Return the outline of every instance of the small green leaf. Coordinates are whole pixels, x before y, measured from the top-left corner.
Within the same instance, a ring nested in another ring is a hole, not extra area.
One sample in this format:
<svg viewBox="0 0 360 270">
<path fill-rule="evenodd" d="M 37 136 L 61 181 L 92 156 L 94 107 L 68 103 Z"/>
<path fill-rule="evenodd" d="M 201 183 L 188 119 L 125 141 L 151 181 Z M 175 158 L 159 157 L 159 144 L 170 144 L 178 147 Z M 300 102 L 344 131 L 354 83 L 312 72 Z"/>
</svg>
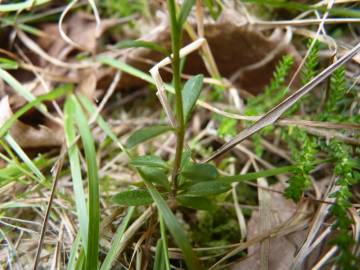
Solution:
<svg viewBox="0 0 360 270">
<path fill-rule="evenodd" d="M 0 57 L 0 68 L 10 70 L 14 70 L 18 69 L 18 63 L 15 61 L 11 60 L 7 58 L 4 58 Z"/>
<path fill-rule="evenodd" d="M 181 8 L 178 20 L 178 24 L 180 28 L 185 22 L 191 11 L 193 4 L 194 6 L 195 0 L 185 0 Z"/>
<path fill-rule="evenodd" d="M 153 138 L 168 131 L 172 129 L 170 126 L 164 125 L 155 125 L 157 126 L 152 126 L 143 128 L 136 131 L 128 138 L 126 145 L 129 149 L 143 142 Z"/>
<path fill-rule="evenodd" d="M 229 184 L 218 181 L 209 181 L 205 182 L 200 182 L 193 185 L 188 188 L 185 194 L 187 195 L 196 196 L 205 196 L 214 195 L 226 192 L 230 189 L 230 185 Z"/>
<path fill-rule="evenodd" d="M 153 200 L 149 192 L 145 190 L 137 189 L 133 189 L 135 190 L 129 190 L 121 192 L 115 195 L 112 199 L 112 201 L 118 204 L 123 205 L 132 206 L 147 205 L 153 202 Z"/>
<path fill-rule="evenodd" d="M 167 49 L 153 42 L 151 42 L 140 40 L 127 40 L 119 42 L 115 45 L 115 48 L 119 49 L 128 48 L 146 48 L 155 51 L 159 52 L 167 56 L 169 55 L 169 53 Z"/>
<path fill-rule="evenodd" d="M 159 185 L 163 187 L 167 190 L 170 190 L 171 187 L 166 174 L 160 169 L 152 167 L 144 167 L 143 166 L 142 171 L 146 176 L 148 180 L 154 184 Z"/>
<path fill-rule="evenodd" d="M 198 75 L 192 77 L 186 82 L 182 91 L 183 104 L 184 116 L 184 122 L 187 122 L 199 96 L 202 89 L 203 83 L 203 75 Z"/>
<path fill-rule="evenodd" d="M 218 173 L 216 167 L 210 164 L 198 164 L 194 163 L 185 167 L 181 173 L 182 176 L 188 179 L 196 181 L 207 181 L 214 180 L 218 177 Z"/>
<path fill-rule="evenodd" d="M 204 197 L 197 197 L 191 196 L 181 195 L 176 198 L 176 199 L 179 204 L 186 207 L 200 210 L 204 210 L 209 211 L 213 210 L 215 206 L 214 206 L 213 202 L 209 199 Z"/>
<path fill-rule="evenodd" d="M 168 166 L 165 161 L 160 158 L 160 157 L 152 155 L 147 155 L 143 156 L 139 156 L 134 158 L 130 161 L 130 164 L 137 168 L 146 167 L 152 167 L 166 169 L 164 170 L 168 169 Z"/>
</svg>

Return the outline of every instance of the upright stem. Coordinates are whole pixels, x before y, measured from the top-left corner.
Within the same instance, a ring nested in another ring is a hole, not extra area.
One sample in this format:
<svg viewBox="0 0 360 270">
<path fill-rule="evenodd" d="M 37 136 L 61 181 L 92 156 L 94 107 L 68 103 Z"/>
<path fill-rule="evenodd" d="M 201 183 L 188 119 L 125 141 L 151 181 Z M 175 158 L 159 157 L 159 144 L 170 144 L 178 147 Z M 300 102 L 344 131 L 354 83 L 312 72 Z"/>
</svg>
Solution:
<svg viewBox="0 0 360 270">
<path fill-rule="evenodd" d="M 181 30 L 178 23 L 176 15 L 176 8 L 174 0 L 167 0 L 170 19 L 171 27 L 172 54 L 172 60 L 173 78 L 175 91 L 176 113 L 176 120 L 177 124 L 176 133 L 177 138 L 176 145 L 176 151 L 174 165 L 172 175 L 172 190 L 174 195 L 176 194 L 177 186 L 177 178 L 181 162 L 182 155 L 184 143 L 185 127 L 184 123 L 183 110 L 183 103 L 181 89 L 180 66 L 180 53 L 179 53 L 181 45 Z"/>
</svg>

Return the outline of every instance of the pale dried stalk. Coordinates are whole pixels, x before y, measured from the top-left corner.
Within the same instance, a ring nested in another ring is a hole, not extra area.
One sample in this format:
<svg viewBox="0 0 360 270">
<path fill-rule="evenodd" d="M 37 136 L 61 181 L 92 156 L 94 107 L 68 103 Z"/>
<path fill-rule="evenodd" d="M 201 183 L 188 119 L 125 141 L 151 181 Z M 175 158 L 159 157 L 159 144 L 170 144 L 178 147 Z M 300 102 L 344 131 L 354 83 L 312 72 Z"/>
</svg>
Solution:
<svg viewBox="0 0 360 270">
<path fill-rule="evenodd" d="M 329 11 L 331 8 L 333 4 L 334 0 L 330 0 L 328 3 L 327 10 L 324 14 L 319 25 L 315 36 L 311 43 L 310 47 L 308 49 L 306 54 L 303 58 L 301 62 L 291 79 L 289 83 L 288 88 L 292 85 L 300 71 L 304 65 L 310 53 L 315 45 L 317 38 L 320 34 L 320 32 L 325 32 L 323 31 L 324 27 L 324 23 L 327 17 L 328 17 Z"/>
<path fill-rule="evenodd" d="M 322 204 L 319 208 L 312 222 L 311 226 L 306 239 L 301 248 L 298 252 L 292 264 L 291 269 L 300 270 L 305 259 L 311 251 L 310 247 L 311 247 L 314 242 L 316 236 L 322 225 L 325 218 L 328 214 L 330 210 L 331 204 Z M 335 198 L 329 198 L 329 194 L 335 193 L 338 187 L 334 186 L 335 179 L 334 177 L 330 186 L 327 193 L 324 197 L 324 199 L 334 203 Z"/>
<path fill-rule="evenodd" d="M 332 72 L 348 61 L 352 59 L 357 53 L 360 49 L 360 43 L 359 43 L 346 54 L 337 61 L 325 69 L 305 85 L 285 99 L 280 103 L 274 107 L 257 121 L 253 125 L 239 133 L 235 138 L 221 147 L 210 156 L 206 158 L 202 161 L 204 163 L 210 161 L 226 152 L 242 141 L 255 133 L 261 129 L 276 122 L 285 111 L 287 110 L 304 96 L 312 90 L 324 80 L 330 76 Z"/>
<path fill-rule="evenodd" d="M 156 94 L 157 95 L 162 106 L 167 116 L 172 127 L 175 128 L 176 126 L 176 122 L 170 105 L 165 92 L 164 88 L 164 84 L 159 72 L 158 68 L 156 66 L 150 70 L 150 73 L 154 80 L 156 88 L 158 90 Z"/>
<path fill-rule="evenodd" d="M 270 193 L 266 189 L 269 187 L 266 179 L 262 177 L 257 179 L 258 189 L 259 212 L 260 218 L 260 233 L 263 233 L 271 229 L 271 197 Z M 270 239 L 266 239 L 260 242 L 260 269 L 265 270 L 269 269 L 269 261 L 270 243 Z M 255 160 L 251 160 L 256 171 L 260 171 Z"/>
<path fill-rule="evenodd" d="M 232 182 L 232 195 L 235 209 L 239 225 L 241 236 L 240 240 L 243 241 L 244 241 L 247 235 L 247 230 L 246 221 L 238 201 L 238 198 L 236 188 L 238 184 L 238 182 L 234 182 L 233 184 Z M 240 174 L 245 174 L 249 170 L 251 163 L 250 159 L 245 165 L 241 171 Z"/>
<path fill-rule="evenodd" d="M 324 268 L 321 268 L 325 265 L 328 260 L 332 258 L 335 253 L 337 252 L 338 248 L 337 246 L 333 246 L 321 259 L 321 260 L 316 263 L 311 269 L 312 270 L 319 270 Z"/>
<path fill-rule="evenodd" d="M 176 127 L 176 124 L 173 112 L 172 111 L 170 104 L 167 97 L 165 93 L 165 86 L 160 74 L 159 69 L 169 64 L 171 64 L 171 59 L 170 57 L 166 57 L 155 65 L 155 66 L 150 69 L 150 73 L 155 82 L 155 83 L 157 90 L 157 95 L 162 106 L 167 116 L 172 127 Z M 205 38 L 201 38 L 189 44 L 181 49 L 179 53 L 181 58 L 188 55 L 189 54 L 196 50 L 200 47 L 205 43 Z"/>
<path fill-rule="evenodd" d="M 22 31 L 18 30 L 17 34 L 18 34 L 19 39 L 23 42 L 25 46 L 38 55 L 47 61 L 56 66 L 72 69 L 80 69 L 87 68 L 91 67 L 92 63 L 67 63 L 57 59 L 49 55 L 32 40 L 25 34 Z"/>
<path fill-rule="evenodd" d="M 50 196 L 49 199 L 43 222 L 39 240 L 37 248 L 34 262 L 33 267 L 34 270 L 36 270 L 40 257 L 43 243 L 47 227 L 48 220 L 50 213 L 55 194 L 55 192 L 57 184 L 63 164 L 66 152 L 66 147 L 63 147 L 58 159 L 53 168 L 53 183 Z"/>
<path fill-rule="evenodd" d="M 58 28 L 60 35 L 63 39 L 65 42 L 74 47 L 83 50 L 85 50 L 85 48 L 71 39 L 65 32 L 63 29 L 63 21 L 65 17 L 67 14 L 76 3 L 79 0 L 73 0 L 64 10 L 61 14 L 58 24 Z"/>
</svg>

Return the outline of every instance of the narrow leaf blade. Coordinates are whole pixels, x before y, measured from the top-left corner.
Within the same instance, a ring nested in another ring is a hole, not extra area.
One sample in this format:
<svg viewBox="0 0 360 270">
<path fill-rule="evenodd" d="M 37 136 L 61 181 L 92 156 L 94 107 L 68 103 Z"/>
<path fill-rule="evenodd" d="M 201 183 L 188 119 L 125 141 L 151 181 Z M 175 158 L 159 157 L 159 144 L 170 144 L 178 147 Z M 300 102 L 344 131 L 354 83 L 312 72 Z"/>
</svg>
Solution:
<svg viewBox="0 0 360 270">
<path fill-rule="evenodd" d="M 126 145 L 128 148 L 132 148 L 141 143 L 151 139 L 168 131 L 172 129 L 170 126 L 164 125 L 156 125 L 154 126 L 146 127 L 138 130 L 133 133 L 128 139 Z"/>
<path fill-rule="evenodd" d="M 195 0 L 185 0 L 181 8 L 179 16 L 178 23 L 180 27 L 184 24 L 191 11 L 192 7 L 195 3 Z"/>
<path fill-rule="evenodd" d="M 93 138 L 89 127 L 87 118 L 81 108 L 80 103 L 76 100 L 75 96 L 70 96 L 75 106 L 75 118 L 78 126 L 82 144 L 84 148 L 87 169 L 89 196 L 88 194 L 89 220 L 88 240 L 86 259 L 86 268 L 90 269 L 98 264 L 99 240 L 100 218 L 99 186 L 99 179 L 95 147 Z"/>
</svg>

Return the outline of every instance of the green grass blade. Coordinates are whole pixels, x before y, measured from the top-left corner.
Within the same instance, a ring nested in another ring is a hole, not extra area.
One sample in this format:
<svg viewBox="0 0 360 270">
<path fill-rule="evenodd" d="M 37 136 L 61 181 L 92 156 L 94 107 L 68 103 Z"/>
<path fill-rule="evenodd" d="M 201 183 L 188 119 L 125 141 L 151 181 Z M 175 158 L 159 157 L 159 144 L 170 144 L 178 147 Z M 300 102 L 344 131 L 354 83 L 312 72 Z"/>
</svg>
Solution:
<svg viewBox="0 0 360 270">
<path fill-rule="evenodd" d="M 166 270 L 170 270 L 170 266 L 168 252 L 167 238 L 166 229 L 163 218 L 162 217 L 160 213 L 159 216 L 160 229 L 162 245 L 163 261 L 164 265 L 165 263 L 165 268 Z"/>
<path fill-rule="evenodd" d="M 31 160 L 26 154 L 12 137 L 9 134 L 5 136 L 5 140 L 19 157 L 28 167 L 39 179 L 39 182 L 41 182 L 45 181 L 46 178 L 45 177 Z"/>
<path fill-rule="evenodd" d="M 76 136 L 74 122 L 74 116 L 75 112 L 74 105 L 68 98 L 65 103 L 64 110 L 64 131 L 66 142 L 68 149 L 68 154 L 70 165 L 72 180 L 73 184 L 74 196 L 79 225 L 80 234 L 85 251 L 88 242 L 87 238 L 88 234 L 88 215 L 87 211 L 85 193 L 83 187 L 81 172 L 81 168 L 79 154 L 78 146 L 74 143 Z"/>
<path fill-rule="evenodd" d="M 100 269 L 101 270 L 110 270 L 112 265 L 115 261 L 119 254 L 118 253 L 120 246 L 119 244 L 132 216 L 134 212 L 135 208 L 136 207 L 129 207 L 126 215 L 121 224 L 118 228 L 112 241 L 111 246 L 108 252 Z"/>
<path fill-rule="evenodd" d="M 138 170 L 144 180 L 148 189 L 156 204 L 159 211 L 164 219 L 165 223 L 171 234 L 175 242 L 183 252 L 184 259 L 187 265 L 188 269 L 193 270 L 199 270 L 203 269 L 198 258 L 192 249 L 191 245 L 183 229 L 172 212 L 171 211 L 166 202 L 160 194 L 152 184 L 146 179 L 146 175 L 141 172 L 141 169 Z"/>
<path fill-rule="evenodd" d="M 88 216 L 89 220 L 88 231 L 88 238 L 86 258 L 86 269 L 97 269 L 98 262 L 99 240 L 100 213 L 99 184 L 98 165 L 97 167 L 96 154 L 94 141 L 89 127 L 87 118 L 82 110 L 80 103 L 76 100 L 75 96 L 70 96 L 70 101 L 74 104 L 75 110 L 75 118 L 79 131 L 82 143 L 84 149 L 87 168 L 88 184 Z"/>
<path fill-rule="evenodd" d="M 182 5 L 181 8 L 178 20 L 178 27 L 180 27 L 180 29 L 185 22 L 191 11 L 192 7 L 195 3 L 195 0 L 185 0 Z"/>
<path fill-rule="evenodd" d="M 161 238 L 157 240 L 155 255 L 154 261 L 153 270 L 165 270 L 164 263 L 164 259 L 163 254 L 164 256 L 163 249 L 163 242 Z"/>
<path fill-rule="evenodd" d="M 0 67 L 1 69 L 14 70 L 18 69 L 19 66 L 17 62 L 11 59 L 6 58 L 2 57 L 0 57 Z"/>
<path fill-rule="evenodd" d="M 72 244 L 70 252 L 70 256 L 68 261 L 67 264 L 67 270 L 73 270 L 75 269 L 75 265 L 76 261 L 75 262 L 77 252 L 78 252 L 79 247 L 80 243 L 80 238 L 81 240 L 80 234 L 77 234 L 76 238 L 75 238 L 73 243 Z"/>
<path fill-rule="evenodd" d="M 69 84 L 62 86 L 55 89 L 49 93 L 36 97 L 35 99 L 23 106 L 10 117 L 0 128 L 0 138 L 4 136 L 5 134 L 17 120 L 20 117 L 34 107 L 36 107 L 45 101 L 51 101 L 56 99 L 64 95 L 72 90 L 73 86 Z"/>
<path fill-rule="evenodd" d="M 0 78 L 6 82 L 13 90 L 21 96 L 25 98 L 26 100 L 30 102 L 36 99 L 35 96 L 22 85 L 9 73 L 3 69 L 0 68 Z M 46 107 L 44 105 L 40 105 L 39 108 L 40 110 L 45 111 L 46 111 Z"/>
<path fill-rule="evenodd" d="M 50 2 L 50 0 L 37 0 L 31 1 L 33 0 L 29 0 L 18 3 L 8 4 L 1 4 L 0 7 L 0 12 L 5 12 L 20 11 L 24 9 L 27 9 L 36 6 L 44 4 Z"/>
<path fill-rule="evenodd" d="M 122 143 L 120 141 L 117 137 L 115 133 L 112 131 L 110 127 L 103 118 L 99 115 L 98 115 L 96 119 L 96 121 L 100 127 L 101 128 L 102 128 L 106 135 L 116 144 L 117 144 L 120 149 L 125 152 L 126 150 Z M 87 111 L 92 115 L 96 114 L 96 110 L 92 103 L 84 96 L 80 95 L 78 95 L 78 98 L 82 105 L 85 109 Z"/>
</svg>

